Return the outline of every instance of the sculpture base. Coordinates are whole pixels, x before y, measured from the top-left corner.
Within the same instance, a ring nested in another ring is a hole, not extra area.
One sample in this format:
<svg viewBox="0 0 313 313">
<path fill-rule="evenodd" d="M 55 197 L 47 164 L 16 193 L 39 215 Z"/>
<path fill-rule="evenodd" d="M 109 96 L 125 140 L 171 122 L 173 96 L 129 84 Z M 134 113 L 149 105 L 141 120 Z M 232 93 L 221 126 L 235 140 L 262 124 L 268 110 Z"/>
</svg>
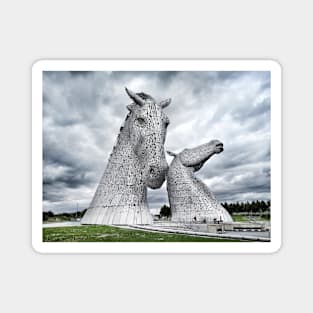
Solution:
<svg viewBox="0 0 313 313">
<path fill-rule="evenodd" d="M 81 225 L 152 225 L 153 221 L 152 217 L 148 208 L 143 206 L 141 207 L 133 207 L 111 206 L 107 206 L 105 207 L 97 207 L 89 208 L 81 220 Z"/>
<path fill-rule="evenodd" d="M 214 223 L 219 222 L 230 223 L 234 222 L 231 216 L 225 209 L 221 208 L 221 209 L 214 211 L 179 211 L 173 212 L 171 220 L 173 222 L 190 224 L 188 223 Z"/>
</svg>

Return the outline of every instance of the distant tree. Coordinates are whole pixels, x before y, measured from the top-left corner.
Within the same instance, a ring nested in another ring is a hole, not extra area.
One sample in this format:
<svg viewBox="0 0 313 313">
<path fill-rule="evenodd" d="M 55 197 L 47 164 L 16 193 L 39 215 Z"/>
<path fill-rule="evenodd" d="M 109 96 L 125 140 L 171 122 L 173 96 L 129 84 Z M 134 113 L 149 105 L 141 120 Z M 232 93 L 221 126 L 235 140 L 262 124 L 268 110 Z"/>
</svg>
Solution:
<svg viewBox="0 0 313 313">
<path fill-rule="evenodd" d="M 229 206 L 228 205 L 226 201 L 225 203 L 221 203 L 222 206 L 227 210 Z"/>
<path fill-rule="evenodd" d="M 43 221 L 47 221 L 49 218 L 54 217 L 54 213 L 50 211 L 46 212 L 43 212 Z"/>
<path fill-rule="evenodd" d="M 87 210 L 88 209 L 84 209 L 84 210 L 77 213 L 77 217 L 79 218 L 83 218 L 82 217 L 85 213 Z"/>
<path fill-rule="evenodd" d="M 163 217 L 167 217 L 167 218 L 171 216 L 171 210 L 169 206 L 165 205 L 164 204 L 161 208 L 160 212 L 160 216 Z"/>
</svg>

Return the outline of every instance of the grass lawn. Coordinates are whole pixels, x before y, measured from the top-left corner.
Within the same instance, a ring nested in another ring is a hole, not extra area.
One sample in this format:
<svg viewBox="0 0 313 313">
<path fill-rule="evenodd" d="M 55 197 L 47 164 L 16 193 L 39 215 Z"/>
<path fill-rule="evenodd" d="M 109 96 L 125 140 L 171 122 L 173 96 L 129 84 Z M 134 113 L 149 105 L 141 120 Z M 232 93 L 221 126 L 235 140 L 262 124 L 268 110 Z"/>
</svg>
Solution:
<svg viewBox="0 0 313 313">
<path fill-rule="evenodd" d="M 172 234 L 152 232 L 137 230 L 126 229 L 115 227 L 100 225 L 92 225 L 87 226 L 61 227 L 47 228 L 43 228 L 43 241 L 46 242 L 237 242 L 240 240 L 222 239 L 216 238 L 198 237 L 180 234 Z"/>
<path fill-rule="evenodd" d="M 236 214 L 232 215 L 233 221 L 236 222 L 249 222 L 250 220 L 249 216 L 241 215 L 234 215 Z M 270 219 L 261 217 L 256 216 L 258 217 L 254 217 L 253 220 L 255 222 L 263 222 L 270 221 Z"/>
</svg>

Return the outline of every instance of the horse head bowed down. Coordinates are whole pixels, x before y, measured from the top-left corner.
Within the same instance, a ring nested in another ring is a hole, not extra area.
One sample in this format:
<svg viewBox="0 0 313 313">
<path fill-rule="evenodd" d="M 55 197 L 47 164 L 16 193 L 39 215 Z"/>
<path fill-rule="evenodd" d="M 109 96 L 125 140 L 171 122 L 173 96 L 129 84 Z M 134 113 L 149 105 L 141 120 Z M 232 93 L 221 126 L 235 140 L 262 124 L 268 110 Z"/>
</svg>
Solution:
<svg viewBox="0 0 313 313">
<path fill-rule="evenodd" d="M 167 187 L 172 214 L 172 221 L 177 222 L 211 222 L 215 221 L 233 222 L 230 215 L 217 200 L 209 189 L 204 183 L 194 176 L 194 172 L 200 170 L 206 161 L 214 155 L 222 152 L 224 148 L 222 143 L 216 139 L 209 142 L 191 149 L 186 149 L 178 154 L 168 152 L 169 155 L 174 156 L 169 168 L 167 180 Z"/>
<path fill-rule="evenodd" d="M 154 189 L 160 188 L 165 180 L 168 168 L 165 156 L 164 147 L 166 136 L 166 130 L 169 123 L 169 119 L 162 110 L 170 104 L 171 99 L 167 99 L 158 103 L 154 98 L 145 93 L 135 93 L 126 88 L 127 95 L 132 99 L 133 103 L 127 106 L 129 112 L 121 128 L 106 168 L 97 189 L 89 208 L 81 221 L 82 224 L 152 224 L 152 218 L 147 203 L 147 187 Z"/>
<path fill-rule="evenodd" d="M 166 135 L 166 130 L 169 123 L 169 119 L 162 110 L 169 105 L 171 101 L 171 99 L 164 100 L 158 104 L 151 96 L 144 93 L 135 94 L 126 88 L 126 91 L 134 103 L 126 107 L 131 111 L 129 124 L 128 122 L 129 132 L 129 136 L 130 142 L 134 149 L 134 153 L 142 165 L 143 178 L 146 182 L 147 186 L 153 189 L 158 188 L 163 184 L 168 167 L 165 156 L 164 146 Z"/>
</svg>

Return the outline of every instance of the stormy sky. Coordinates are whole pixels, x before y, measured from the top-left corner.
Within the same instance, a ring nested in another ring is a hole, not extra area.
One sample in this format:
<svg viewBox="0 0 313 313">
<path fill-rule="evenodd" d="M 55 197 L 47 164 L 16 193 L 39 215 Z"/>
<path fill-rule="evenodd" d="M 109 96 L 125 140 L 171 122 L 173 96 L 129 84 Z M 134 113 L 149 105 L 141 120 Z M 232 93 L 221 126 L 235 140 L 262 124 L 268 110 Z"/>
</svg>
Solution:
<svg viewBox="0 0 313 313">
<path fill-rule="evenodd" d="M 224 143 L 224 152 L 212 157 L 197 174 L 209 187 L 220 201 L 237 201 L 266 200 L 270 199 L 270 72 L 223 72 L 43 72 L 43 207 L 44 211 L 50 210 L 54 212 L 75 211 L 77 204 L 80 211 L 89 205 L 105 167 L 120 128 L 127 114 L 126 105 L 132 103 L 124 90 L 125 86 L 136 92 L 144 92 L 150 94 L 158 101 L 172 97 L 172 104 L 164 110 L 170 120 L 164 149 L 178 153 L 185 148 L 191 148 L 217 138 Z M 165 183 L 159 190 L 148 190 L 148 202 L 150 208 L 157 208 L 168 203 Z M 167 155 L 168 164 L 173 159 Z"/>
</svg>

